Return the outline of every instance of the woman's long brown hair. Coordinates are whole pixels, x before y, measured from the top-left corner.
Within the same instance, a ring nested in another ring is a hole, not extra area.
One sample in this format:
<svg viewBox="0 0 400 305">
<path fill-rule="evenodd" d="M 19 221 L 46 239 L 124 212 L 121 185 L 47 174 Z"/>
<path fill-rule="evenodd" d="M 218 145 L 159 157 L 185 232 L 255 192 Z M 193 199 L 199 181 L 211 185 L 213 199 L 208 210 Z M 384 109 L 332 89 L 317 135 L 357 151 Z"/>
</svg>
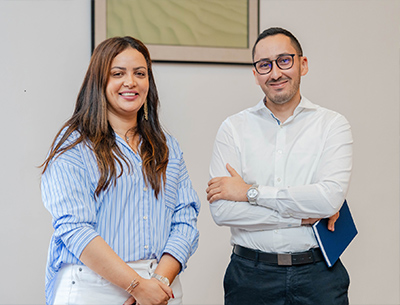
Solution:
<svg viewBox="0 0 400 305">
<path fill-rule="evenodd" d="M 107 109 L 106 88 L 109 78 L 112 61 L 118 54 L 130 47 L 136 49 L 145 57 L 148 69 L 149 89 L 147 97 L 148 111 L 148 120 L 144 119 L 143 106 L 137 113 L 137 126 L 134 132 L 139 135 L 141 142 L 139 153 L 143 161 L 142 170 L 146 183 L 150 184 L 154 191 L 157 199 L 162 187 L 162 181 L 165 182 L 168 159 L 168 149 L 165 136 L 158 119 L 159 100 L 157 90 L 152 71 L 152 64 L 148 50 L 144 44 L 138 40 L 131 37 L 115 37 L 103 41 L 94 51 L 86 75 L 78 95 L 73 115 L 63 126 L 57 134 L 53 142 L 48 156 L 42 165 L 44 174 L 53 159 L 82 142 L 92 148 L 95 154 L 100 173 L 100 177 L 95 192 L 95 198 L 111 184 L 115 184 L 117 179 L 123 172 L 121 161 L 125 162 L 131 171 L 131 166 L 128 160 L 117 146 L 114 131 L 108 121 L 107 116 Z M 74 131 L 79 131 L 79 137 L 72 144 L 62 145 Z M 56 141 L 64 129 L 66 129 L 59 141 Z M 122 170 L 117 174 L 117 168 Z"/>
</svg>

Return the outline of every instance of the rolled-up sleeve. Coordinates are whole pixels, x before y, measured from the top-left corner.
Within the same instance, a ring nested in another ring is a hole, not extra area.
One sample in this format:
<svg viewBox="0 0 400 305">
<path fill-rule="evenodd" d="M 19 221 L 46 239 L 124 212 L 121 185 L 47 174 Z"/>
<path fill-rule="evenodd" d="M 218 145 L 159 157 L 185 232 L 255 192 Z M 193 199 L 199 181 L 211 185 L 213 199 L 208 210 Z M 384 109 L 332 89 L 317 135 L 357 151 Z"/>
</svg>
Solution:
<svg viewBox="0 0 400 305">
<path fill-rule="evenodd" d="M 199 232 L 197 228 L 197 219 L 200 209 L 200 202 L 197 194 L 192 186 L 184 160 L 181 153 L 179 164 L 178 188 L 177 191 L 176 202 L 172 219 L 170 235 L 165 248 L 164 253 L 168 253 L 175 257 L 181 264 L 183 271 L 186 267 L 186 265 L 189 258 L 196 250 L 198 246 L 199 236 Z"/>
<path fill-rule="evenodd" d="M 85 174 L 85 168 L 81 166 L 78 161 L 71 159 L 69 161 L 66 153 L 55 160 L 51 162 L 49 166 L 42 177 L 42 194 L 44 205 L 53 217 L 54 237 L 56 244 L 62 242 L 68 250 L 77 258 L 79 258 L 83 250 L 92 239 L 99 235 L 94 229 L 96 222 L 96 209 L 94 199 L 90 191 L 88 180 Z"/>
</svg>

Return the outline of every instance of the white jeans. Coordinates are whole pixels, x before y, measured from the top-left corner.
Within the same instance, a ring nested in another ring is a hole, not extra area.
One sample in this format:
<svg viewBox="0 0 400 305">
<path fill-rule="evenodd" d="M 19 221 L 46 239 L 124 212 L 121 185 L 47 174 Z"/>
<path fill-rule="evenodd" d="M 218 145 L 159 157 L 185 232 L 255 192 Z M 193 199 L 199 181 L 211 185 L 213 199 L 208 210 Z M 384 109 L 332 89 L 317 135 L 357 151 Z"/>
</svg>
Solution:
<svg viewBox="0 0 400 305">
<path fill-rule="evenodd" d="M 55 305 L 80 305 L 93 304 L 122 305 L 130 296 L 126 291 L 101 277 L 86 266 L 71 264 L 64 264 L 58 272 L 55 287 Z M 127 264 L 138 273 L 143 278 L 149 279 L 157 266 L 157 260 L 143 260 Z M 175 298 L 169 301 L 168 305 L 182 305 L 182 288 L 178 275 L 173 282 L 171 286 Z"/>
</svg>

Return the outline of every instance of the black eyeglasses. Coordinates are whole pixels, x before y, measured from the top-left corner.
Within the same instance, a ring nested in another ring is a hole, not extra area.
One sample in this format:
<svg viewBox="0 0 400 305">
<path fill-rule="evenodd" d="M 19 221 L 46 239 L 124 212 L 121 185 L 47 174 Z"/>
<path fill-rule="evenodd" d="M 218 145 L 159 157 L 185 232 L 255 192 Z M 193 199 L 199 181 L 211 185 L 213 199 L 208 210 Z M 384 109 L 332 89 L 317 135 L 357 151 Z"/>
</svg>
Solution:
<svg viewBox="0 0 400 305">
<path fill-rule="evenodd" d="M 285 55 L 281 55 L 274 60 L 262 59 L 258 61 L 253 63 L 253 65 L 255 69 L 260 75 L 264 75 L 270 73 L 272 69 L 273 63 L 274 62 L 275 62 L 278 68 L 282 70 L 286 70 L 291 69 L 294 63 L 294 58 L 295 54 L 283 54 Z"/>
</svg>

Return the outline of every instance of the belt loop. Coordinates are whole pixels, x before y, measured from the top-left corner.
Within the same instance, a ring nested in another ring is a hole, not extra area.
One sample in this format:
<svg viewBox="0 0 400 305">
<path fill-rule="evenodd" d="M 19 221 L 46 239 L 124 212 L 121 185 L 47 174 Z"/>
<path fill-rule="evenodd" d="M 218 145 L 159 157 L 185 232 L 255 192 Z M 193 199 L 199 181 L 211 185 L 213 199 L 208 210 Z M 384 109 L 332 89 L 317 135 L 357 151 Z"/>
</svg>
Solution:
<svg viewBox="0 0 400 305">
<path fill-rule="evenodd" d="M 314 250 L 315 252 L 314 248 L 311 248 L 312 257 L 313 261 L 313 264 L 317 263 L 316 262 L 315 258 L 315 254 Z"/>
</svg>

